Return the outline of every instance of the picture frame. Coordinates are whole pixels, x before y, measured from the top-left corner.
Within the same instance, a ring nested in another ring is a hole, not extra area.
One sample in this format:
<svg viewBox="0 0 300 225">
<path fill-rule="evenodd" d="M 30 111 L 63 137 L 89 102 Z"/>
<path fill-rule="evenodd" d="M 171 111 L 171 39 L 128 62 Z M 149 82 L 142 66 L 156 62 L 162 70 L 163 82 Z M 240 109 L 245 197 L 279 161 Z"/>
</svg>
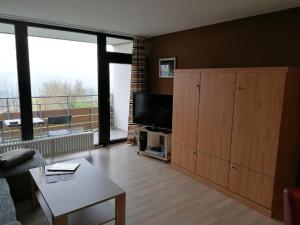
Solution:
<svg viewBox="0 0 300 225">
<path fill-rule="evenodd" d="M 168 58 L 165 58 L 159 59 L 159 78 L 174 78 L 174 70 L 176 67 L 176 57 L 172 57 Z"/>
</svg>

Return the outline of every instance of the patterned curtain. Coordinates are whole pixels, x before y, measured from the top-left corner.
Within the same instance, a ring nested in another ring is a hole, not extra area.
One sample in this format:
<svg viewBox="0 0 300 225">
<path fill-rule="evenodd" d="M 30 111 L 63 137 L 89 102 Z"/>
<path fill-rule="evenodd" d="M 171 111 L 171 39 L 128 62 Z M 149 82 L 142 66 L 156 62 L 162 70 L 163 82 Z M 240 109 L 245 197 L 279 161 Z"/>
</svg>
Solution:
<svg viewBox="0 0 300 225">
<path fill-rule="evenodd" d="M 138 92 L 142 92 L 146 91 L 146 77 L 145 73 L 146 57 L 146 46 L 145 39 L 141 38 L 134 38 L 133 43 L 132 62 L 131 83 L 130 93 L 129 108 L 128 130 L 128 143 L 136 143 L 135 136 L 135 131 L 137 126 L 133 123 L 133 93 Z"/>
</svg>

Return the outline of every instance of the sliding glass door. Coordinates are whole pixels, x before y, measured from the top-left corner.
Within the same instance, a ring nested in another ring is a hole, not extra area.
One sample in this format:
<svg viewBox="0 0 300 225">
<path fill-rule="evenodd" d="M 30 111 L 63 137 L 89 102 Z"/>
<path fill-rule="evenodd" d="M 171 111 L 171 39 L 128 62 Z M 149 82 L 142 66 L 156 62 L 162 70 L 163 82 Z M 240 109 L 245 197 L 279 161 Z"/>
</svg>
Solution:
<svg viewBox="0 0 300 225">
<path fill-rule="evenodd" d="M 125 140 L 127 139 L 128 131 L 129 104 L 130 93 L 131 73 L 131 61 L 132 47 L 133 43 L 132 40 L 121 39 L 119 38 L 108 37 L 106 40 L 107 41 L 106 50 L 109 56 L 109 88 L 110 110 L 109 114 L 110 116 L 110 142 Z"/>
</svg>

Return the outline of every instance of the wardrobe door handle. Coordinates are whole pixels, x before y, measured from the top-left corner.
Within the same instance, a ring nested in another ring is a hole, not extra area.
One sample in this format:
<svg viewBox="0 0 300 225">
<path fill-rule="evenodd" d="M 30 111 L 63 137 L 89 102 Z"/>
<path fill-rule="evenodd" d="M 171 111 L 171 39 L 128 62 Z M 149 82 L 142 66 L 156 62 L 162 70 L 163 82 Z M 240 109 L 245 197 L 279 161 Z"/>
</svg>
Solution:
<svg viewBox="0 0 300 225">
<path fill-rule="evenodd" d="M 231 166 L 232 169 L 236 170 L 237 168 L 235 166 Z"/>
<path fill-rule="evenodd" d="M 245 88 L 240 86 L 239 85 L 238 90 L 245 90 Z"/>
<path fill-rule="evenodd" d="M 198 84 L 195 86 L 198 88 L 200 88 L 200 85 Z"/>
</svg>

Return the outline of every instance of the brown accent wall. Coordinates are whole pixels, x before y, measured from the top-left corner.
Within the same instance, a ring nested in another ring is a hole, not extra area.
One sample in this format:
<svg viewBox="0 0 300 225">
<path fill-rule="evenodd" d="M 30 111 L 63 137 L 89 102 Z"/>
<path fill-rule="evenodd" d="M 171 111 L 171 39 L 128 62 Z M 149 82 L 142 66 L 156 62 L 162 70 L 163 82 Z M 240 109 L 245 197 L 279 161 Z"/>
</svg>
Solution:
<svg viewBox="0 0 300 225">
<path fill-rule="evenodd" d="M 173 79 L 158 78 L 158 62 L 159 58 L 171 57 L 175 56 L 177 59 L 177 68 L 181 69 L 194 68 L 252 67 L 265 66 L 300 66 L 300 7 L 293 9 L 227 22 L 198 28 L 150 38 L 148 42 L 149 55 L 148 59 L 149 85 L 150 91 L 155 93 L 172 94 L 173 90 Z"/>
</svg>

